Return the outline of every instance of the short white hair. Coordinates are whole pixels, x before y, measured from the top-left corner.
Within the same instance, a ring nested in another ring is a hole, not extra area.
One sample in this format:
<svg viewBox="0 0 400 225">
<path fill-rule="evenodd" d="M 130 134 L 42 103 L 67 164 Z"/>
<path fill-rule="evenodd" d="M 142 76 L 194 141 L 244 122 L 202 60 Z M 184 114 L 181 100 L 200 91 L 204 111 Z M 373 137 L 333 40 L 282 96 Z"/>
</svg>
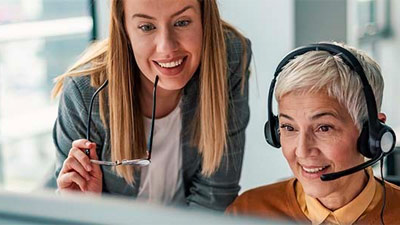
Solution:
<svg viewBox="0 0 400 225">
<path fill-rule="evenodd" d="M 344 63 L 341 57 L 337 55 L 333 55 L 326 51 L 311 51 L 301 55 L 297 56 L 288 63 L 279 74 L 275 92 L 275 97 L 278 102 L 283 96 L 292 92 L 301 93 L 312 93 L 324 91 L 330 96 L 334 98 L 347 109 L 356 126 L 360 131 L 364 122 L 368 120 L 368 116 L 364 93 L 362 89 L 363 87 L 359 76 Z M 358 60 L 362 66 L 368 81 L 373 91 L 377 105 L 377 111 L 380 112 L 383 95 L 384 83 L 380 67 L 376 61 L 369 57 L 366 53 L 346 45 L 337 43 L 330 43 L 343 47 L 351 52 Z"/>
</svg>

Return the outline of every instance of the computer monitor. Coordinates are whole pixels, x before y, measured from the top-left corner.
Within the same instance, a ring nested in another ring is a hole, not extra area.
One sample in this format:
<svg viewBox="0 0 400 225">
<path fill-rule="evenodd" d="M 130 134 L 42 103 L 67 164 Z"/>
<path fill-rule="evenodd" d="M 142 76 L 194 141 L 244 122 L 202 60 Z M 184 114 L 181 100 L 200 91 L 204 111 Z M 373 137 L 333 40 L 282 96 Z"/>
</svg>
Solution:
<svg viewBox="0 0 400 225">
<path fill-rule="evenodd" d="M 202 224 L 234 225 L 239 224 L 288 224 L 277 221 L 268 221 L 252 218 L 244 218 L 225 216 L 221 214 L 167 207 L 140 202 L 132 200 L 106 196 L 98 197 L 80 194 L 70 194 L 64 195 L 50 194 L 46 192 L 24 194 L 4 191 L 0 191 L 0 224 L 18 224 L 22 225 L 27 224 L 175 224 L 187 224 L 191 225 Z"/>
</svg>

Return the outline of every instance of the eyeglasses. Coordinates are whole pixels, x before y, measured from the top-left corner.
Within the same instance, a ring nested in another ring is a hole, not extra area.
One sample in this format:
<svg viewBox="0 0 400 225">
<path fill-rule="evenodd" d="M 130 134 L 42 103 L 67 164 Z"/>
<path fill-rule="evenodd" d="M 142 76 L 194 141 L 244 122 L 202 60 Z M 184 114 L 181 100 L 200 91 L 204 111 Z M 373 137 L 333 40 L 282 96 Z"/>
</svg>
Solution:
<svg viewBox="0 0 400 225">
<path fill-rule="evenodd" d="M 156 75 L 153 90 L 153 99 L 152 112 L 151 127 L 149 135 L 148 144 L 148 152 L 147 150 L 148 155 L 147 159 L 139 159 L 127 160 L 125 159 L 120 161 L 118 160 L 114 162 L 110 161 L 105 161 L 90 159 L 91 162 L 95 164 L 107 166 L 113 166 L 128 165 L 140 167 L 148 166 L 150 163 L 152 149 L 153 137 L 154 126 L 155 120 L 156 98 L 156 90 L 159 77 L 157 76 Z M 104 87 L 108 85 L 108 80 L 106 80 L 95 92 L 92 97 L 90 103 L 88 115 L 88 123 L 86 135 L 86 139 L 90 142 L 90 133 L 91 117 L 93 104 L 94 100 L 97 95 Z M 89 156 L 90 154 L 90 150 L 86 148 L 85 153 L 85 154 Z"/>
</svg>

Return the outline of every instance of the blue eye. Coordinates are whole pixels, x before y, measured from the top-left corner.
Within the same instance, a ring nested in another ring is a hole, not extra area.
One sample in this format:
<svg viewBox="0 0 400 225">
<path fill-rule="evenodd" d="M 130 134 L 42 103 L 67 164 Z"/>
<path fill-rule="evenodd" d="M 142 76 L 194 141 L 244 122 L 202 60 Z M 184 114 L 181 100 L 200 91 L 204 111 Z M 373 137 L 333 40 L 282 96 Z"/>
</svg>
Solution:
<svg viewBox="0 0 400 225">
<path fill-rule="evenodd" d="M 145 25 L 140 25 L 138 28 L 142 30 L 144 32 L 148 32 L 155 29 L 155 26 L 151 24 L 143 24 Z"/>
<path fill-rule="evenodd" d="M 181 21 L 177 21 L 174 25 L 174 26 L 179 27 L 183 27 L 187 26 L 192 22 L 188 20 L 179 20 Z"/>
</svg>

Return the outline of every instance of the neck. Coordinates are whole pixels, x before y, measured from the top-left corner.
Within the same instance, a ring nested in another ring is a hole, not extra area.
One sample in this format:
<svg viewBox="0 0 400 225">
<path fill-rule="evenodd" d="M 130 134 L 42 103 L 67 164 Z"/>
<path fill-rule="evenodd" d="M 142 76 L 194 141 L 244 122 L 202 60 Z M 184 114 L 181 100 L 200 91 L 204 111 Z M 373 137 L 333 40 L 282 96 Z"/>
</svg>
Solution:
<svg viewBox="0 0 400 225">
<path fill-rule="evenodd" d="M 364 170 L 363 170 L 356 173 L 346 177 L 347 178 L 349 182 L 346 183 L 345 187 L 342 187 L 341 190 L 331 194 L 328 196 L 320 198 L 318 198 L 321 204 L 332 211 L 336 210 L 344 206 L 350 202 L 354 199 L 360 194 L 367 184 L 368 182 L 368 176 Z"/>
<path fill-rule="evenodd" d="M 181 90 L 168 90 L 161 88 L 158 84 L 156 94 L 156 107 L 155 118 L 161 118 L 167 115 L 171 112 L 176 108 L 180 98 Z M 141 88 L 139 98 L 140 96 L 140 101 L 142 112 L 145 117 L 151 118 L 152 114 L 153 97 L 153 93 L 154 83 L 148 80 L 145 76 L 141 75 Z"/>
</svg>

